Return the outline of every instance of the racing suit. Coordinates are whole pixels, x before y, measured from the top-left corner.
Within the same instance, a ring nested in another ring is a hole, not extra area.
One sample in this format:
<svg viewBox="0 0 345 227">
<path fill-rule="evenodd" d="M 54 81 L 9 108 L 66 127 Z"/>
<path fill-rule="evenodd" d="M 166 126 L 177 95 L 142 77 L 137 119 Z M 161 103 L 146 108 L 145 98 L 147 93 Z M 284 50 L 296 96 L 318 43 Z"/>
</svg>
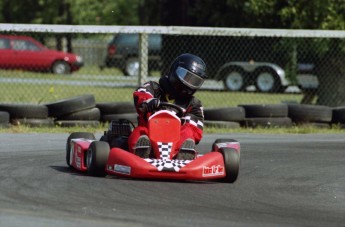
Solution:
<svg viewBox="0 0 345 227">
<path fill-rule="evenodd" d="M 181 118 L 181 123 L 180 140 L 176 147 L 179 148 L 184 141 L 189 138 L 194 140 L 197 145 L 202 138 L 203 130 L 203 124 L 204 120 L 203 107 L 200 100 L 193 96 L 187 97 L 189 98 L 173 99 L 174 100 L 169 99 L 169 94 L 164 91 L 160 85 L 156 82 L 151 81 L 147 82 L 135 90 L 133 94 L 134 102 L 138 115 L 138 125 L 131 134 L 128 139 L 129 151 L 134 153 L 135 146 L 138 139 L 141 135 L 148 135 L 148 121 L 147 123 L 148 116 L 139 109 L 144 101 L 153 98 L 158 98 L 162 102 L 168 102 L 173 103 L 181 107 L 185 110 L 184 114 Z"/>
</svg>

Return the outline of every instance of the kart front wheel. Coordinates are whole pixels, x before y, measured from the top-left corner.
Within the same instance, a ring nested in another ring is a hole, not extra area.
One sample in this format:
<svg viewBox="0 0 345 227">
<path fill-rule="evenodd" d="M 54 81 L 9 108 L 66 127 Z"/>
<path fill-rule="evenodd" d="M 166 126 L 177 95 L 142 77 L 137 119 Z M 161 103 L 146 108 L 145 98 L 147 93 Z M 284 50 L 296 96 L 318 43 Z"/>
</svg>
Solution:
<svg viewBox="0 0 345 227">
<path fill-rule="evenodd" d="M 220 138 L 221 139 L 216 139 L 212 145 L 212 151 L 215 151 L 216 147 L 217 144 L 220 143 L 227 143 L 238 142 L 238 141 L 234 139 Z"/>
<path fill-rule="evenodd" d="M 95 141 L 90 144 L 90 145 L 87 151 L 87 170 L 89 175 L 94 176 L 99 176 L 101 177 L 106 175 L 105 169 L 109 154 L 110 150 L 110 147 L 108 143 L 103 141 Z"/>
<path fill-rule="evenodd" d="M 69 167 L 71 167 L 71 156 L 70 158 L 71 152 L 71 140 L 73 139 L 82 138 L 91 140 L 95 140 L 95 137 L 93 133 L 85 132 L 75 132 L 71 133 L 67 140 L 66 147 L 66 162 Z"/>
<path fill-rule="evenodd" d="M 233 148 L 224 147 L 219 150 L 222 154 L 224 159 L 224 163 L 226 175 L 225 178 L 222 179 L 223 182 L 234 183 L 236 180 L 238 176 L 239 172 L 240 160 L 240 156 L 237 150 Z"/>
</svg>

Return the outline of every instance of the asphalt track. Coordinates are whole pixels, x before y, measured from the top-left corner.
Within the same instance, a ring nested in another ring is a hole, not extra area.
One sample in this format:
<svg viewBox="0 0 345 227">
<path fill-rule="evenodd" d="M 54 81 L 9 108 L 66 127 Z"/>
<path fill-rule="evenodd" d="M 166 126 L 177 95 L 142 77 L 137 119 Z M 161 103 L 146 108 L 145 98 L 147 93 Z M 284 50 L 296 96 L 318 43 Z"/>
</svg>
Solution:
<svg viewBox="0 0 345 227">
<path fill-rule="evenodd" d="M 221 135 L 206 135 L 198 149 L 203 152 L 207 151 L 214 139 L 230 137 L 241 142 L 241 163 L 239 179 L 233 184 L 213 182 L 198 182 L 154 181 L 119 179 L 113 177 L 99 178 L 84 175 L 67 168 L 65 161 L 65 142 L 68 134 L 0 134 L 0 227 L 15 226 L 345 226 L 345 134 L 301 135 L 261 135 L 245 134 Z"/>
</svg>

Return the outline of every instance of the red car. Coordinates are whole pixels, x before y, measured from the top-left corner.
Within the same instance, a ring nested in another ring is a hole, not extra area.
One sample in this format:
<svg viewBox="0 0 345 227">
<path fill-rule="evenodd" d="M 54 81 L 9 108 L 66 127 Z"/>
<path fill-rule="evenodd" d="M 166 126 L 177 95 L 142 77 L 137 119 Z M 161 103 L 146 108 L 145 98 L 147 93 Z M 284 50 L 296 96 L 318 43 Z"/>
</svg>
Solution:
<svg viewBox="0 0 345 227">
<path fill-rule="evenodd" d="M 24 36 L 0 35 L 0 68 L 5 69 L 17 69 L 33 71 L 40 71 L 51 72 L 57 74 L 68 74 L 74 71 L 79 70 L 83 66 L 83 62 L 81 57 L 77 55 L 60 51 L 52 50 L 49 49 L 39 42 L 31 37 Z"/>
<path fill-rule="evenodd" d="M 238 177 L 240 161 L 240 145 L 238 141 L 231 139 L 218 139 L 213 143 L 211 151 L 203 155 L 198 155 L 193 159 L 182 160 L 177 158 L 177 153 L 176 144 L 179 140 L 181 122 L 179 116 L 184 112 L 181 108 L 173 104 L 167 103 L 160 103 L 161 107 L 175 108 L 175 111 L 161 109 L 149 117 L 148 123 L 149 131 L 149 137 L 154 151 L 152 157 L 144 159 L 128 151 L 128 145 L 127 140 L 132 128 L 128 121 L 124 120 L 111 123 L 109 130 L 98 142 L 92 133 L 82 132 L 72 133 L 67 140 L 66 149 L 66 159 L 67 165 L 80 171 L 85 172 L 93 176 L 98 176 L 113 175 L 121 177 L 137 178 L 204 181 L 209 180 L 220 180 L 225 182 L 234 183 Z"/>
</svg>

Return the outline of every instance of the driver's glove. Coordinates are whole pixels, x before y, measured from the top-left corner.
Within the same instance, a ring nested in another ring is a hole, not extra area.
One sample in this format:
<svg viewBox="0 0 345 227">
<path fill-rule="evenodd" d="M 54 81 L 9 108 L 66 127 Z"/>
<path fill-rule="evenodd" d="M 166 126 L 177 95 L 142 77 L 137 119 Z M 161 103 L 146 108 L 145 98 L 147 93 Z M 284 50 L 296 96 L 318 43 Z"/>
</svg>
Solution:
<svg viewBox="0 0 345 227">
<path fill-rule="evenodd" d="M 157 109 L 158 109 L 158 108 L 160 104 L 160 100 L 156 98 L 152 98 L 147 100 L 145 100 L 141 105 L 141 109 L 142 107 L 143 112 L 152 112 Z"/>
</svg>

